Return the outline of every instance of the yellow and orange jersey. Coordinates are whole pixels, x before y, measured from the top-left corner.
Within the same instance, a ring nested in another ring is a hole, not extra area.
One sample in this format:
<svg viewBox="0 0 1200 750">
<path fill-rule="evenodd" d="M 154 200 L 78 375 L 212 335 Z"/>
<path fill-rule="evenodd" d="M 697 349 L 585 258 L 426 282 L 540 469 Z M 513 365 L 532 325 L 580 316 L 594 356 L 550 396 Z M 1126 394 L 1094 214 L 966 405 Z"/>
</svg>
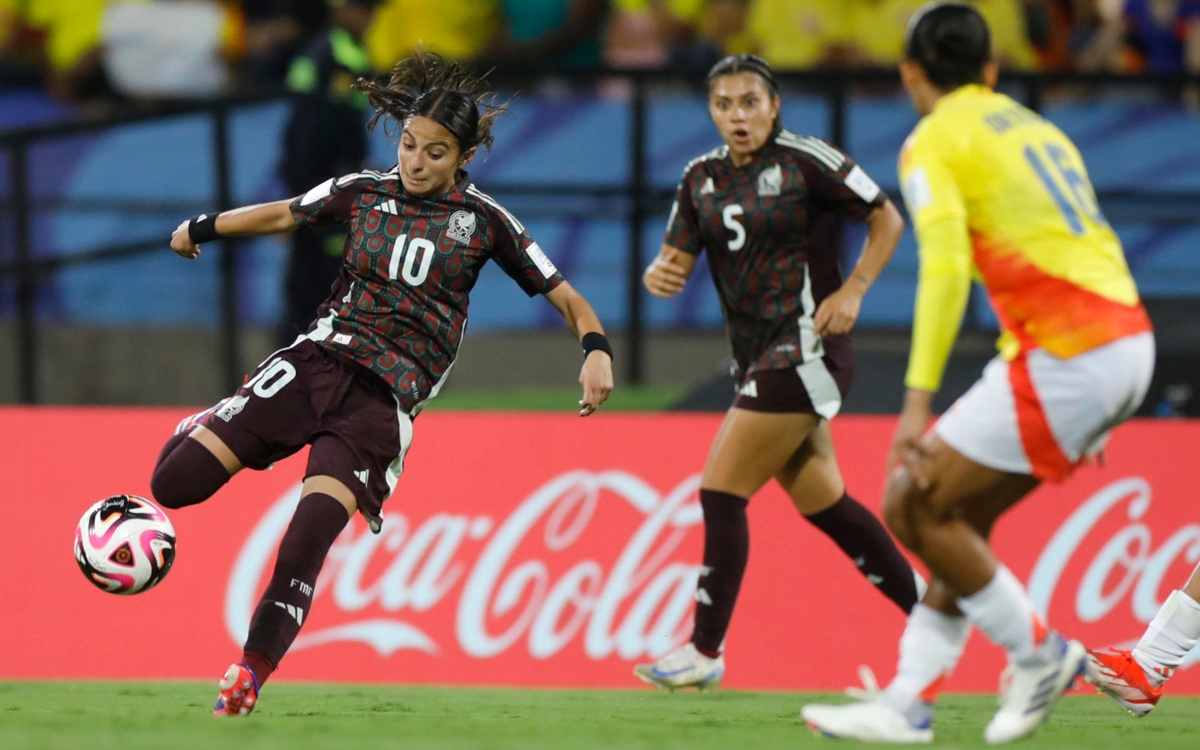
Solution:
<svg viewBox="0 0 1200 750">
<path fill-rule="evenodd" d="M 1128 335 L 1152 329 L 1117 238 L 1101 212 L 1078 149 L 1057 127 L 1008 97 L 976 84 L 946 94 L 912 132 L 900 155 L 901 186 L 918 240 L 920 267 L 912 346 L 906 385 L 936 391 L 966 306 L 972 276 L 983 283 L 1003 328 L 998 348 L 1010 360 L 1023 350 L 1040 347 L 1060 358 L 1068 358 Z"/>
</svg>

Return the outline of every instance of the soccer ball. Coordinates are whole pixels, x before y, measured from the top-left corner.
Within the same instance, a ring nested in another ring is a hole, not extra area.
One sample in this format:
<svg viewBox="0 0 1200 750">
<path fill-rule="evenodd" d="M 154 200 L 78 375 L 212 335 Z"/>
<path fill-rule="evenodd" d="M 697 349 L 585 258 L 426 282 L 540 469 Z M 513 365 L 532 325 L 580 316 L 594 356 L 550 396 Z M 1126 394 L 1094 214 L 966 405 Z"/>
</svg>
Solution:
<svg viewBox="0 0 1200 750">
<path fill-rule="evenodd" d="M 87 579 L 98 588 L 110 593 L 130 595 L 146 591 L 161 582 L 171 568 L 175 555 L 175 530 L 161 508 L 149 500 L 133 495 L 117 495 L 98 502 L 85 512 L 79 522 L 75 535 L 74 552 L 77 563 Z"/>
</svg>

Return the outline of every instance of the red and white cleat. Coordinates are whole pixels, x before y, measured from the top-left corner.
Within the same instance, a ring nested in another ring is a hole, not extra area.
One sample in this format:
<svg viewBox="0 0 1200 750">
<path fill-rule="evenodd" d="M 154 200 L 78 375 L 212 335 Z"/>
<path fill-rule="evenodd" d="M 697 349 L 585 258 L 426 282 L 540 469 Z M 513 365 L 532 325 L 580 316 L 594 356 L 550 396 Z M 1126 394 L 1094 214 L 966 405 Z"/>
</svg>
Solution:
<svg viewBox="0 0 1200 750">
<path fill-rule="evenodd" d="M 258 682 L 252 671 L 245 664 L 233 664 L 228 669 L 219 683 L 219 696 L 213 710 L 213 716 L 247 716 L 254 710 L 258 695 Z"/>
<path fill-rule="evenodd" d="M 1110 648 L 1106 651 L 1089 651 L 1086 664 L 1086 679 L 1096 687 L 1097 691 L 1112 698 L 1135 718 L 1143 717 L 1153 709 L 1163 692 L 1163 686 L 1153 687 L 1144 670 L 1133 657 L 1131 651 Z"/>
</svg>

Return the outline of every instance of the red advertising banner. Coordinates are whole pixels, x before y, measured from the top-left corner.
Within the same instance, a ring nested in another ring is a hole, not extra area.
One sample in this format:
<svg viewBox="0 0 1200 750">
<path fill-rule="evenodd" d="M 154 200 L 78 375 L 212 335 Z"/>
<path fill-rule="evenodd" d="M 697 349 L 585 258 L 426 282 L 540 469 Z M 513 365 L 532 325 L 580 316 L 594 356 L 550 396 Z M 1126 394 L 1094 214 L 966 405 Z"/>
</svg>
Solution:
<svg viewBox="0 0 1200 750">
<path fill-rule="evenodd" d="M 277 674 L 279 679 L 553 686 L 635 686 L 631 665 L 658 657 L 687 637 L 703 536 L 698 497 L 699 471 L 720 418 L 714 415 L 614 415 L 450 414 L 422 414 L 397 492 L 386 504 L 383 532 L 373 536 L 358 517 L 337 540 L 320 578 L 311 615 Z M 71 553 L 74 526 L 88 505 L 119 492 L 149 496 L 149 476 L 159 449 L 184 413 L 172 410 L 0 409 L 4 454 L 6 539 L 0 550 L 5 579 L 0 617 L 0 678 L 215 678 L 236 656 L 298 495 L 303 453 L 264 472 L 243 472 L 206 504 L 170 512 L 178 537 L 176 564 L 161 586 L 139 596 L 119 597 L 101 592 L 82 578 Z M 994 544 L 1054 627 L 1092 646 L 1134 642 L 1167 594 L 1182 583 L 1200 558 L 1195 492 L 1183 473 L 1200 443 L 1200 423 L 1145 421 L 1120 427 L 1109 446 L 1107 467 L 1088 467 L 1063 485 L 1041 488 L 997 525 Z M 726 646 L 728 687 L 835 690 L 855 683 L 858 664 L 869 664 L 883 680 L 893 674 L 903 617 L 866 582 L 830 541 L 802 520 L 783 493 L 772 485 L 751 502 L 751 560 Z M 893 418 L 841 417 L 832 424 L 850 494 L 877 511 Z M 990 692 L 1003 666 L 1002 653 L 976 633 L 949 688 Z M 1183 669 L 1171 683 L 1172 692 L 1200 693 L 1200 669 Z"/>
</svg>

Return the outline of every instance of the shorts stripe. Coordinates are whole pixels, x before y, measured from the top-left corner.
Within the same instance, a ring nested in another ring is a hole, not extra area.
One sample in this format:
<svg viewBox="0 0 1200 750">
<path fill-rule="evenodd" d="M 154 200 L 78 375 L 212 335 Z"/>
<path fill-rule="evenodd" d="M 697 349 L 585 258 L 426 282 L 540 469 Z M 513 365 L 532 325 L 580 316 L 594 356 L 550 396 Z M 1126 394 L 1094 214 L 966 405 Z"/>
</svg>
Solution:
<svg viewBox="0 0 1200 750">
<path fill-rule="evenodd" d="M 1018 431 L 1033 475 L 1042 480 L 1060 481 L 1068 477 L 1074 467 L 1060 446 L 1052 431 L 1031 377 L 1027 355 L 1023 353 L 1009 363 L 1008 373 L 1016 410 Z"/>
<path fill-rule="evenodd" d="M 815 412 L 826 419 L 831 419 L 839 413 L 842 402 L 841 392 L 835 380 L 821 358 L 798 366 L 795 369 L 808 393 Z"/>
</svg>

